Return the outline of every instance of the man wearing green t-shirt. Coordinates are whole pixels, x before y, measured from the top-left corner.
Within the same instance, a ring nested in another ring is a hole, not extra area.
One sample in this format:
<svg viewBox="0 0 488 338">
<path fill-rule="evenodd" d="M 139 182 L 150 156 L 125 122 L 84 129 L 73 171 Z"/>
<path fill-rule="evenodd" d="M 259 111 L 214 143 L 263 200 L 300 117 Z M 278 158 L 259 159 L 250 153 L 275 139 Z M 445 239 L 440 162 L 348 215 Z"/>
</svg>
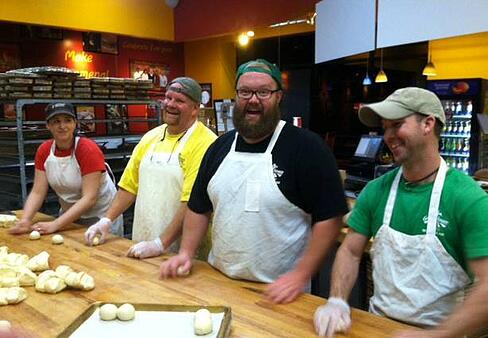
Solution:
<svg viewBox="0 0 488 338">
<path fill-rule="evenodd" d="M 370 237 L 375 238 L 370 252 L 373 264 L 374 295 L 370 300 L 370 312 L 422 327 L 428 330 L 415 330 L 397 333 L 396 338 L 433 337 L 452 338 L 474 333 L 488 324 L 488 225 L 486 221 L 488 206 L 488 195 L 469 177 L 454 169 L 449 169 L 439 153 L 439 137 L 446 119 L 440 100 L 432 93 L 423 89 L 410 87 L 397 90 L 383 101 L 361 107 L 359 114 L 361 121 L 368 126 L 383 126 L 385 142 L 400 167 L 369 183 L 360 195 L 348 223 L 350 230 L 338 252 L 333 267 L 330 297 L 327 303 L 316 310 L 314 321 L 317 333 L 331 337 L 335 332 L 347 330 L 351 326 L 350 308 L 346 302 L 358 273 L 359 262 Z M 472 289 L 461 305 L 457 306 L 464 290 L 472 281 L 474 277 L 478 277 Z"/>
</svg>

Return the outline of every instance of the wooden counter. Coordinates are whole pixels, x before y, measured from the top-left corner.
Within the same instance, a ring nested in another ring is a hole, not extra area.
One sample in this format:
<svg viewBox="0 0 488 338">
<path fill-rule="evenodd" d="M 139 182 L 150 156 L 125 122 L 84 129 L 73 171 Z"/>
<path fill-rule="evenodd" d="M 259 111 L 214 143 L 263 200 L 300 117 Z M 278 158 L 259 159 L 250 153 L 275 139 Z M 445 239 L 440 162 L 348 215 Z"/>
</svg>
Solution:
<svg viewBox="0 0 488 338">
<path fill-rule="evenodd" d="M 88 307 L 94 301 L 172 304 L 193 305 L 220 305 L 232 307 L 231 337 L 316 337 L 313 326 L 313 315 L 316 308 L 326 301 L 322 298 L 310 295 L 303 295 L 295 302 L 285 305 L 273 305 L 262 299 L 261 294 L 264 284 L 231 280 L 204 262 L 196 261 L 190 277 L 167 280 L 159 280 L 159 265 L 167 256 L 141 260 L 126 258 L 125 254 L 132 242 L 123 238 L 111 237 L 105 244 L 95 247 L 84 246 L 84 228 L 74 227 L 61 233 L 65 240 L 63 245 L 51 245 L 51 235 L 43 236 L 40 240 L 32 241 L 28 239 L 28 235 L 14 236 L 8 234 L 7 229 L 0 228 L 0 246 L 7 245 L 11 252 L 25 253 L 31 257 L 43 250 L 50 252 L 50 266 L 54 268 L 62 264 L 68 265 L 79 271 L 86 271 L 94 277 L 96 284 L 95 290 L 87 292 L 67 289 L 56 295 L 37 293 L 33 287 L 25 287 L 29 298 L 16 305 L 0 306 L 0 319 L 10 321 L 14 327 L 23 329 L 40 337 L 55 337 Z M 358 310 L 352 310 L 353 327 L 346 337 L 388 337 L 396 330 L 408 327 L 402 324 Z M 49 217 L 42 215 L 38 216 L 44 219 Z"/>
</svg>

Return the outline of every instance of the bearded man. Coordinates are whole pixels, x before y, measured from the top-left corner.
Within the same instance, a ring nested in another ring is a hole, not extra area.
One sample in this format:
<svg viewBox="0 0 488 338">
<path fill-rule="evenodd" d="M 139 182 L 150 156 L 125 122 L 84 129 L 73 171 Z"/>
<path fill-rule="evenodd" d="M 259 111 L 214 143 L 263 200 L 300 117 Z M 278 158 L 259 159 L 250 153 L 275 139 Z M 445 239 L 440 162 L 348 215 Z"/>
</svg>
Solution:
<svg viewBox="0 0 488 338">
<path fill-rule="evenodd" d="M 161 264 L 161 278 L 176 277 L 178 269 L 188 271 L 192 265 L 191 259 L 207 230 L 210 216 L 213 211 L 212 228 L 212 249 L 207 260 L 211 265 L 231 278 L 270 283 L 266 288 L 265 297 L 274 303 L 285 303 L 293 301 L 304 291 L 309 290 L 311 278 L 317 271 L 329 249 L 339 234 L 342 216 L 348 211 L 338 171 L 333 155 L 318 136 L 308 131 L 297 128 L 280 120 L 279 105 L 283 97 L 281 73 L 276 66 L 263 59 L 259 59 L 242 64 L 238 69 L 236 79 L 236 102 L 233 119 L 236 129 L 221 136 L 207 151 L 202 162 L 188 205 L 189 209 L 185 217 L 182 244 L 178 255 Z"/>
</svg>

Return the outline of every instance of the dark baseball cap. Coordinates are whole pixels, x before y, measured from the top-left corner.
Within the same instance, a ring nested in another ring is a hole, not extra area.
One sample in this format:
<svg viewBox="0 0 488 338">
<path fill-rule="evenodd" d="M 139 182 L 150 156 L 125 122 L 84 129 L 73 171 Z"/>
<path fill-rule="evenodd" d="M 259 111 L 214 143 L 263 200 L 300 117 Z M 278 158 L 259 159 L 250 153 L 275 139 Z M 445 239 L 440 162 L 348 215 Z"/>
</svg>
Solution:
<svg viewBox="0 0 488 338">
<path fill-rule="evenodd" d="M 193 101 L 199 104 L 202 98 L 202 89 L 198 82 L 193 79 L 189 77 L 179 77 L 172 80 L 167 86 L 167 91 L 172 91 L 184 94 L 188 97 Z M 173 86 L 178 83 L 181 86 Z"/>
<path fill-rule="evenodd" d="M 64 115 L 68 115 L 76 119 L 76 115 L 72 104 L 68 103 L 58 102 L 60 103 L 52 103 L 50 104 L 45 108 L 46 118 L 45 120 L 47 121 L 54 117 L 54 116 L 64 114 Z"/>
</svg>

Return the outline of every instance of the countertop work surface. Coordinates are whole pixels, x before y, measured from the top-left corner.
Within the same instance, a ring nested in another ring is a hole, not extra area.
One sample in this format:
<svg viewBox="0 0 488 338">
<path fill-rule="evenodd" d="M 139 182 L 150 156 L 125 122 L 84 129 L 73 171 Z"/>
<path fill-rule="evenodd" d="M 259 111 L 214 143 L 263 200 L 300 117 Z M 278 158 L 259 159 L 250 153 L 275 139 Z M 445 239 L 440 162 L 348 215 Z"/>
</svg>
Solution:
<svg viewBox="0 0 488 338">
<path fill-rule="evenodd" d="M 9 246 L 9 252 L 23 253 L 31 257 L 45 250 L 51 255 L 49 261 L 51 269 L 55 269 L 58 265 L 68 265 L 76 271 L 84 271 L 95 278 L 95 288 L 90 291 L 81 291 L 67 288 L 57 294 L 48 294 L 37 292 L 33 286 L 25 287 L 28 297 L 19 304 L 0 306 L 0 320 L 9 320 L 13 328 L 18 328 L 33 337 L 56 337 L 89 307 L 93 302 L 136 303 L 148 303 L 178 305 L 224 306 L 231 307 L 232 315 L 230 337 L 316 337 L 313 325 L 313 316 L 317 307 L 325 303 L 326 299 L 306 294 L 289 304 L 279 305 L 270 303 L 261 296 L 266 284 L 234 280 L 228 278 L 205 262 L 195 261 L 191 274 L 187 277 L 165 280 L 159 279 L 159 266 L 169 255 L 142 260 L 127 258 L 125 254 L 133 242 L 123 238 L 111 236 L 104 244 L 93 247 L 86 246 L 84 242 L 84 228 L 74 225 L 59 233 L 64 237 L 64 244 L 56 245 L 51 243 L 52 234 L 43 236 L 38 240 L 29 240 L 29 234 L 16 236 L 10 235 L 7 228 L 0 228 L 0 246 Z M 335 337 L 389 337 L 394 331 L 408 328 L 406 325 L 359 310 L 352 310 L 353 327 L 346 335 L 338 335 Z M 36 220 L 49 220 L 49 216 L 38 214 Z"/>
</svg>

